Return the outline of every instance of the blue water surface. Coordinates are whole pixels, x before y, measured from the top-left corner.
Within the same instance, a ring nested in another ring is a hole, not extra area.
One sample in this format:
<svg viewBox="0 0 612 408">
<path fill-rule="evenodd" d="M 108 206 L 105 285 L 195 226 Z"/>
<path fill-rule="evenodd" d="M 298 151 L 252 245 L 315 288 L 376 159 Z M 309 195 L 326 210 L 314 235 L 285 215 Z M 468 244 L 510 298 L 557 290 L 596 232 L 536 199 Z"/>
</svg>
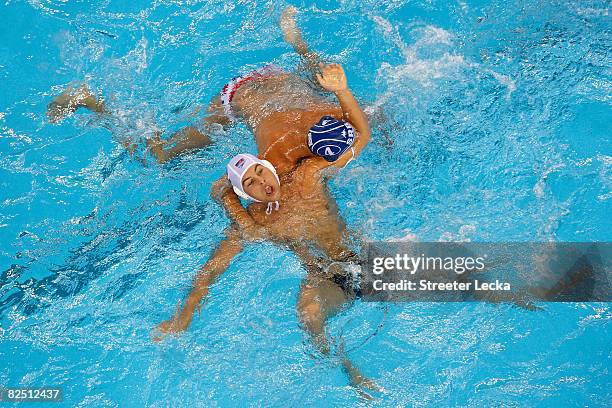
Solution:
<svg viewBox="0 0 612 408">
<path fill-rule="evenodd" d="M 507 407 L 612 406 L 611 308 L 605 303 L 548 303 L 537 313 L 502 304 L 358 303 L 330 321 L 329 335 L 344 345 L 354 363 L 386 390 L 373 401 L 365 401 L 350 387 L 338 361 L 319 356 L 298 323 L 294 307 L 305 270 L 290 252 L 267 243 L 248 244 L 212 289 L 207 303 L 186 334 L 157 344 L 150 341 L 150 329 L 170 316 L 229 224 L 220 207 L 209 198 L 210 184 L 223 173 L 226 161 L 236 153 L 255 150 L 254 138 L 243 125 L 215 136 L 215 145 L 164 166 L 143 165 L 128 155 L 120 142 L 145 139 L 156 127 L 168 133 L 197 121 L 207 103 L 231 77 L 271 62 L 291 70 L 299 60 L 283 40 L 276 20 L 287 3 L 271 1 L 113 1 L 9 0 L 0 5 L 0 185 L 0 386 L 63 386 L 67 407 L 184 406 L 426 406 Z M 294 2 L 306 40 L 328 60 L 343 63 L 353 92 L 369 111 L 383 112 L 387 120 L 374 122 L 373 140 L 361 157 L 329 183 L 348 225 L 369 240 L 444 241 L 612 241 L 612 146 L 611 139 L 612 39 L 608 1 L 416 1 L 363 1 Z M 57 125 L 48 124 L 44 112 L 51 99 L 74 81 L 85 82 L 106 100 L 118 119 L 110 125 L 83 111 Z"/>
</svg>

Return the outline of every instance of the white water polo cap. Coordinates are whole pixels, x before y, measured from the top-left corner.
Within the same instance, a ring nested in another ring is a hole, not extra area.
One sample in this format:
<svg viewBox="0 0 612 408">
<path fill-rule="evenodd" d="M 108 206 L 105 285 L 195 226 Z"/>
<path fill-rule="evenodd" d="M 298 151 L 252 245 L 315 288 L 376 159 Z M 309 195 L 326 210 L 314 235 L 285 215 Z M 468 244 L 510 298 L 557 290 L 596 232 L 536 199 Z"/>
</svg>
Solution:
<svg viewBox="0 0 612 408">
<path fill-rule="evenodd" d="M 259 164 L 271 170 L 280 186 L 280 181 L 275 168 L 269 161 L 260 159 L 253 155 L 246 153 L 242 154 L 239 154 L 232 158 L 227 165 L 227 171 L 228 177 L 233 187 L 234 191 L 239 197 L 257 202 L 262 202 L 254 198 L 245 192 L 242 183 L 243 177 L 249 168 L 257 164 Z M 269 201 L 268 205 L 267 214 L 271 213 L 273 203 Z M 275 201 L 277 211 L 279 207 L 278 201 Z"/>
</svg>

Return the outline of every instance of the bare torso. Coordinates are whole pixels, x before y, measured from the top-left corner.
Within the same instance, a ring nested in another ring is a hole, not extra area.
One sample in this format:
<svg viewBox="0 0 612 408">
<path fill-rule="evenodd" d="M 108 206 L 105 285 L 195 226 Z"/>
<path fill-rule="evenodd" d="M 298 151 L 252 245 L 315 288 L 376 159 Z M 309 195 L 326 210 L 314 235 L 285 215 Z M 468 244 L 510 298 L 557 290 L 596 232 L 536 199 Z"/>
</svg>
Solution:
<svg viewBox="0 0 612 408">
<path fill-rule="evenodd" d="M 232 101 L 232 107 L 251 129 L 255 136 L 258 149 L 259 157 L 270 161 L 281 175 L 293 169 L 301 159 L 312 156 L 306 142 L 308 131 L 323 116 L 328 115 L 340 119 L 344 114 L 339 106 L 324 99 L 313 89 L 301 79 L 291 74 L 283 74 L 276 76 L 251 80 L 239 87 Z"/>
<path fill-rule="evenodd" d="M 340 259 L 349 251 L 344 242 L 347 232 L 346 226 L 339 215 L 336 202 L 328 193 L 326 186 L 320 183 L 311 191 L 307 197 L 303 197 L 303 175 L 297 169 L 280 180 L 283 185 L 279 209 L 270 214 L 266 214 L 266 203 L 256 203 L 249 205 L 248 211 L 256 223 L 265 228 L 268 239 L 279 244 L 293 245 L 297 242 L 307 245 L 314 245 L 331 259 Z"/>
</svg>

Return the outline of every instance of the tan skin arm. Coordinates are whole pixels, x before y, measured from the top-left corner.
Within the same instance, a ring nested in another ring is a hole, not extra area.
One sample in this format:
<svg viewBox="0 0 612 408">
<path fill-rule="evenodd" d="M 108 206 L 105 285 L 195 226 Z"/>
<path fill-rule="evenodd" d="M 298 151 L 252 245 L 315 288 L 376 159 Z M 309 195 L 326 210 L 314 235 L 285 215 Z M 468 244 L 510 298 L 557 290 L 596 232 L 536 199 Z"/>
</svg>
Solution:
<svg viewBox="0 0 612 408">
<path fill-rule="evenodd" d="M 322 87 L 327 90 L 334 93 L 339 101 L 343 112 L 343 119 L 347 122 L 351 123 L 357 133 L 355 142 L 353 143 L 354 157 L 357 158 L 365 146 L 369 143 L 371 136 L 371 130 L 366 116 L 348 87 L 346 76 L 342 67 L 340 64 L 331 64 L 327 65 L 321 64 L 319 66 L 321 73 L 316 74 L 317 79 Z M 345 166 L 353 157 L 353 151 L 349 148 L 340 158 L 334 162 L 329 162 L 322 158 L 318 157 L 311 165 L 316 165 L 321 169 L 332 165 L 341 168 Z"/>
<path fill-rule="evenodd" d="M 361 143 L 360 150 L 366 145 L 371 133 L 365 113 L 361 109 L 347 86 L 347 81 L 343 68 L 338 64 L 323 64 L 317 53 L 310 50 L 307 45 L 302 36 L 301 31 L 297 26 L 295 19 L 295 15 L 298 11 L 295 7 L 290 6 L 285 8 L 281 16 L 280 25 L 283 32 L 285 41 L 293 46 L 294 50 L 304 59 L 309 69 L 313 74 L 319 84 L 324 90 L 335 93 L 340 103 L 343 113 L 344 120 L 351 123 L 363 139 Z"/>
<path fill-rule="evenodd" d="M 228 230 L 226 233 L 227 237 L 219 244 L 210 258 L 201 268 L 194 279 L 192 288 L 184 303 L 182 310 L 178 303 L 174 316 L 158 325 L 159 335 L 153 337 L 153 341 L 160 341 L 167 333 L 178 333 L 186 330 L 189 326 L 192 320 L 194 312 L 198 309 L 203 298 L 208 295 L 210 286 L 228 267 L 232 259 L 241 252 L 243 246 L 241 240 L 240 235 L 234 230 Z"/>
<path fill-rule="evenodd" d="M 250 227 L 255 224 L 255 222 L 249 213 L 242 205 L 239 198 L 231 188 L 231 184 L 225 175 L 224 175 L 214 183 L 211 190 L 211 194 L 213 198 L 222 205 L 229 219 L 235 222 L 241 229 Z"/>
<path fill-rule="evenodd" d="M 361 109 L 358 103 L 348 88 L 345 74 L 342 68 L 339 64 L 332 64 L 325 66 L 321 64 L 321 73 L 316 75 L 320 84 L 326 89 L 335 93 L 339 100 L 344 114 L 344 120 L 349 121 L 358 133 L 355 141 L 353 145 L 354 157 L 358 157 L 362 150 L 369 142 L 371 138 L 371 131 L 365 114 Z M 349 148 L 340 158 L 334 162 L 329 162 L 321 157 L 312 157 L 302 161 L 299 167 L 296 171 L 297 177 L 301 177 L 301 193 L 304 198 L 311 196 L 321 184 L 322 174 L 322 170 L 328 167 L 333 166 L 340 168 L 344 167 L 353 157 L 353 152 Z"/>
<path fill-rule="evenodd" d="M 361 151 L 368 143 L 371 135 L 371 130 L 366 116 L 348 87 L 345 72 L 340 64 L 323 64 L 319 56 L 309 49 L 302 37 L 301 31 L 297 26 L 294 17 L 298 10 L 292 6 L 288 6 L 282 13 L 280 24 L 286 42 L 293 46 L 296 52 L 302 56 L 317 82 L 325 90 L 334 93 L 340 103 L 343 114 L 343 120 L 350 123 L 358 133 L 357 138 L 353 146 L 355 157 L 357 157 Z M 344 167 L 353 157 L 353 152 L 349 150 L 332 164 L 338 167 Z M 333 165 L 321 158 L 319 162 L 321 167 L 327 167 Z"/>
<path fill-rule="evenodd" d="M 266 237 L 266 228 L 256 223 L 251 215 L 242 205 L 239 198 L 232 189 L 229 181 L 225 175 L 213 184 L 211 194 L 214 199 L 220 203 L 226 212 L 229 219 L 236 223 L 242 238 L 252 241 L 262 239 Z"/>
<path fill-rule="evenodd" d="M 328 64 L 330 65 L 318 64 L 321 72 L 316 74 L 317 80 L 323 88 L 335 94 L 339 101 L 343 112 L 343 117 L 345 121 L 350 122 L 362 138 L 369 138 L 371 134 L 371 130 L 366 116 L 348 87 L 346 76 L 342 67 L 340 64 Z"/>
<path fill-rule="evenodd" d="M 232 228 L 226 229 L 226 238 L 220 243 L 211 257 L 199 271 L 194 280 L 193 286 L 182 308 L 178 305 L 173 317 L 159 324 L 157 328 L 161 334 L 152 339 L 159 342 L 167 333 L 178 333 L 187 329 L 191 322 L 195 311 L 204 297 L 208 294 L 210 285 L 226 270 L 232 260 L 243 248 L 242 239 L 260 239 L 263 235 L 263 227 L 259 227 L 248 212 L 241 204 L 238 197 L 231 188 L 225 175 L 213 184 L 211 192 L 213 198 L 220 202 L 230 219 L 237 224 L 238 229 Z"/>
</svg>

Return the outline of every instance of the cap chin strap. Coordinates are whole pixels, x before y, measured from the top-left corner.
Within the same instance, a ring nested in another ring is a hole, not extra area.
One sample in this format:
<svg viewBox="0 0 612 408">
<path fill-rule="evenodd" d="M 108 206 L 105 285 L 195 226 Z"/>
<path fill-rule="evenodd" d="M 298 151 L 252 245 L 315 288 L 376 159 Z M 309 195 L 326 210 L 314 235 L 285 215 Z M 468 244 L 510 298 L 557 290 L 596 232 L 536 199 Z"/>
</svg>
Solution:
<svg viewBox="0 0 612 408">
<path fill-rule="evenodd" d="M 241 190 L 235 187 L 233 187 L 235 193 L 239 196 L 244 199 L 251 200 L 257 202 L 261 202 L 261 201 L 254 198 L 247 194 Z M 266 214 L 269 215 L 272 213 L 273 209 L 278 210 L 279 210 L 280 205 L 278 201 L 273 201 L 275 202 L 268 202 L 267 208 L 266 210 Z"/>
<path fill-rule="evenodd" d="M 268 205 L 266 210 L 266 214 L 269 215 L 272 213 L 273 209 L 273 202 L 268 202 Z M 275 210 L 279 211 L 279 202 L 277 201 L 275 201 Z"/>
<path fill-rule="evenodd" d="M 355 156 L 354 146 L 353 148 L 351 145 L 351 148 L 352 156 L 342 168 L 345 168 L 350 162 L 354 160 Z"/>
<path fill-rule="evenodd" d="M 256 202 L 260 202 L 260 200 L 258 200 L 252 197 L 245 192 L 235 186 L 233 186 L 233 189 L 236 194 L 240 197 L 244 199 L 251 200 Z"/>
</svg>

